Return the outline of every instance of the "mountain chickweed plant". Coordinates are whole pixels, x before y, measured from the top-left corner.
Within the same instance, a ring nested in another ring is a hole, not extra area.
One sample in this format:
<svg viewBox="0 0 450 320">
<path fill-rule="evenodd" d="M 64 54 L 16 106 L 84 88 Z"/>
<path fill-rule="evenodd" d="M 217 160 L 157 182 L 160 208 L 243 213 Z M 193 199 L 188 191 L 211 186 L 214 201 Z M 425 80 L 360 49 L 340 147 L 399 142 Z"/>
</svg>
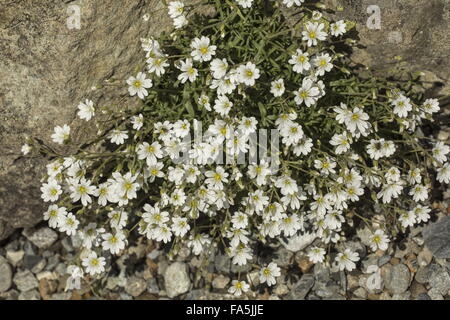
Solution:
<svg viewBox="0 0 450 320">
<path fill-rule="evenodd" d="M 97 106 L 88 99 L 79 104 L 78 117 L 99 129 L 98 136 L 87 142 L 76 144 L 67 124 L 55 128 L 51 140 L 60 145 L 77 145 L 76 151 L 65 154 L 35 138 L 21 151 L 41 153 L 51 158 L 42 188 L 42 199 L 50 204 L 44 215 L 50 226 L 69 236 L 78 237 L 81 246 L 69 268 L 68 289 L 78 288 L 82 280 L 101 278 L 109 268 L 107 262 L 111 255 L 120 255 L 135 236 L 141 235 L 164 245 L 172 257 L 183 247 L 189 247 L 194 255 L 208 257 L 213 247 L 225 252 L 234 264 L 242 266 L 255 261 L 257 245 L 285 245 L 294 251 L 303 250 L 312 263 L 323 263 L 337 270 L 354 270 L 360 257 L 346 242 L 361 229 L 362 241 L 374 251 L 385 251 L 396 236 L 409 228 L 429 221 L 431 209 L 427 205 L 432 184 L 450 182 L 449 146 L 423 134 L 420 127 L 433 121 L 432 115 L 440 110 L 437 98 L 424 100 L 423 94 L 414 89 L 415 79 L 394 81 L 371 76 L 365 77 L 351 66 L 348 50 L 357 43 L 350 35 L 355 23 L 347 21 L 330 22 L 324 15 L 324 5 L 301 0 L 266 1 L 248 0 L 205 0 L 189 6 L 180 1 L 168 2 L 165 7 L 174 23 L 174 31 L 149 39 L 141 39 L 144 61 L 128 79 L 109 83 L 129 92 L 130 107 Z M 272 261 L 266 265 L 260 265 L 260 282 L 273 286 L 281 269 Z M 237 296 L 247 292 L 251 285 L 242 280 L 239 272 L 228 291 Z M 192 12 L 203 7 L 214 13 L 206 15 Z"/>
</svg>

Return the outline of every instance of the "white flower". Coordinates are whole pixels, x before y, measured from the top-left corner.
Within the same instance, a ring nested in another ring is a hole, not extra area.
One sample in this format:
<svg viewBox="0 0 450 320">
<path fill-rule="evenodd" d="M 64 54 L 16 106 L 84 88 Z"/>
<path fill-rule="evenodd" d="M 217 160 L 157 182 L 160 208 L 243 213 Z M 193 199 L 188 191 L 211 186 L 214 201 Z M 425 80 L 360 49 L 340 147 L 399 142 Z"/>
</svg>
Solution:
<svg viewBox="0 0 450 320">
<path fill-rule="evenodd" d="M 186 120 L 178 120 L 173 126 L 173 134 L 177 137 L 182 138 L 188 135 L 189 133 L 190 127 L 190 123 Z"/>
<path fill-rule="evenodd" d="M 255 80 L 259 78 L 260 76 L 260 72 L 258 68 L 256 68 L 256 65 L 248 61 L 246 65 L 241 65 L 238 69 L 237 71 L 239 76 L 238 75 L 239 82 L 246 84 L 248 86 L 254 86 L 255 84 Z"/>
<path fill-rule="evenodd" d="M 445 163 L 442 168 L 437 169 L 437 179 L 440 183 L 444 183 L 449 184 L 450 182 L 450 165 L 449 163 Z"/>
<path fill-rule="evenodd" d="M 400 215 L 398 219 L 400 221 L 403 228 L 412 227 L 416 222 L 416 218 L 414 210 L 410 210 L 412 211 L 403 211 Z"/>
<path fill-rule="evenodd" d="M 94 194 L 94 196 L 98 197 L 98 204 L 101 206 L 106 206 L 108 202 L 114 203 L 117 202 L 117 197 L 110 183 L 103 183 L 99 185 Z"/>
<path fill-rule="evenodd" d="M 151 224 L 159 225 L 164 224 L 169 221 L 169 216 L 168 212 L 165 211 L 161 212 L 158 206 L 154 207 L 148 204 L 145 204 L 143 208 L 145 212 L 143 213 L 142 217 L 145 222 Z"/>
<path fill-rule="evenodd" d="M 413 196 L 413 200 L 417 202 L 422 201 L 424 201 L 428 199 L 428 192 L 426 186 L 418 184 L 414 186 L 413 186 L 409 193 L 409 195 L 411 195 Z"/>
<path fill-rule="evenodd" d="M 172 230 L 176 237 L 177 236 L 182 237 L 190 230 L 190 226 L 188 223 L 186 218 L 180 217 L 173 217 L 172 220 Z"/>
<path fill-rule="evenodd" d="M 137 94 L 140 99 L 144 99 L 148 94 L 148 91 L 145 89 L 151 88 L 153 85 L 151 79 L 146 79 L 146 77 L 144 73 L 143 72 L 139 72 L 136 77 L 131 77 L 127 80 L 127 84 L 129 85 L 128 89 L 130 96 L 133 96 Z"/>
<path fill-rule="evenodd" d="M 232 263 L 241 266 L 245 265 L 249 262 L 248 261 L 252 259 L 251 250 L 243 244 L 242 243 L 237 246 L 231 248 L 231 252 L 230 254 L 232 258 Z"/>
<path fill-rule="evenodd" d="M 345 249 L 344 252 L 338 253 L 337 258 L 336 256 L 335 260 L 340 271 L 344 270 L 351 271 L 356 268 L 356 266 L 355 262 L 359 261 L 359 254 L 356 252 L 354 252 L 349 249 Z"/>
<path fill-rule="evenodd" d="M 127 131 L 123 130 L 113 129 L 109 136 L 111 143 L 115 143 L 115 144 L 119 145 L 123 144 L 128 137 Z"/>
<path fill-rule="evenodd" d="M 102 235 L 103 240 L 102 245 L 103 250 L 108 251 L 108 250 L 113 254 L 117 254 L 122 250 L 125 248 L 125 235 L 121 232 L 116 232 L 115 234 L 107 233 Z"/>
<path fill-rule="evenodd" d="M 31 148 L 28 144 L 24 144 L 23 146 L 22 144 L 21 151 L 23 155 L 27 155 L 31 150 Z"/>
<path fill-rule="evenodd" d="M 131 118 L 131 122 L 134 130 L 140 130 L 142 127 L 144 123 L 144 118 L 142 114 L 138 114 L 140 115 L 134 116 Z"/>
<path fill-rule="evenodd" d="M 283 0 L 283 4 L 284 4 L 289 8 L 293 6 L 293 5 L 300 6 L 301 6 L 301 4 L 305 1 L 303 0 Z"/>
<path fill-rule="evenodd" d="M 56 205 L 50 205 L 48 209 L 44 214 L 44 220 L 48 221 L 49 226 L 52 228 L 57 228 L 61 223 L 66 216 L 67 214 L 67 209 L 64 207 L 59 207 Z"/>
<path fill-rule="evenodd" d="M 248 174 L 251 179 L 255 179 L 257 184 L 261 186 L 266 184 L 266 178 L 271 174 L 271 170 L 269 169 L 269 165 L 263 160 L 262 160 L 259 165 L 252 163 L 249 167 Z"/>
<path fill-rule="evenodd" d="M 118 172 L 113 172 L 112 175 L 115 181 L 113 187 L 115 191 L 120 198 L 133 199 L 137 197 L 137 191 L 139 188 L 139 184 L 135 180 L 137 179 L 137 175 L 133 176 L 131 171 L 124 175 L 122 175 Z"/>
<path fill-rule="evenodd" d="M 298 187 L 296 181 L 290 177 L 286 175 L 283 176 L 278 178 L 275 182 L 275 186 L 280 189 L 281 193 L 284 195 L 290 195 L 295 193 L 298 191 Z"/>
<path fill-rule="evenodd" d="M 253 207 L 256 212 L 262 212 L 269 202 L 269 197 L 264 195 L 263 191 L 261 190 L 257 190 L 249 194 L 249 204 Z"/>
<path fill-rule="evenodd" d="M 398 181 L 400 182 L 393 182 L 383 186 L 382 190 L 377 194 L 377 199 L 382 199 L 383 203 L 390 203 L 392 199 L 393 198 L 397 198 L 400 194 L 403 189 L 402 182 L 403 181 Z"/>
<path fill-rule="evenodd" d="M 241 295 L 249 290 L 250 286 L 244 281 L 233 280 L 229 289 L 228 290 L 229 293 L 234 295 L 235 296 L 241 296 Z"/>
<path fill-rule="evenodd" d="M 232 223 L 234 228 L 241 229 L 243 229 L 247 227 L 248 223 L 248 217 L 245 213 L 241 212 L 236 212 L 233 216 L 231 220 Z"/>
<path fill-rule="evenodd" d="M 366 120 L 369 120 L 369 116 L 365 113 L 364 114 L 363 110 L 358 107 L 357 107 L 348 113 L 344 120 L 346 126 L 349 131 L 353 134 L 360 133 L 364 135 L 365 135 L 370 126 L 370 123 Z"/>
<path fill-rule="evenodd" d="M 432 154 L 435 160 L 441 163 L 443 163 L 447 161 L 447 157 L 446 156 L 450 151 L 450 147 L 444 144 L 444 143 L 440 141 L 438 142 L 437 142 L 432 150 Z"/>
<path fill-rule="evenodd" d="M 326 73 L 324 72 L 329 72 L 333 68 L 333 64 L 329 62 L 331 62 L 331 58 L 329 54 L 327 53 L 322 53 L 314 58 L 313 62 L 316 68 L 316 75 L 318 76 L 322 76 Z"/>
<path fill-rule="evenodd" d="M 331 24 L 330 27 L 330 31 L 331 35 L 337 37 L 343 35 L 346 31 L 346 25 L 345 21 L 341 20 Z"/>
<path fill-rule="evenodd" d="M 106 263 L 104 257 L 97 257 L 97 255 L 95 252 L 91 252 L 89 255 L 82 259 L 82 265 L 85 267 L 86 273 L 87 271 L 90 275 L 94 275 L 99 274 L 105 271 L 105 267 L 104 267 Z"/>
<path fill-rule="evenodd" d="M 337 155 L 342 154 L 348 151 L 350 148 L 351 139 L 348 137 L 346 132 L 345 132 L 341 134 L 335 134 L 332 138 L 330 142 L 330 144 L 336 147 L 335 152 Z"/>
<path fill-rule="evenodd" d="M 226 74 L 228 67 L 228 63 L 226 59 L 225 58 L 223 59 L 213 59 L 210 65 L 211 71 L 215 79 L 219 79 L 223 78 Z"/>
<path fill-rule="evenodd" d="M 238 4 L 244 8 L 250 8 L 252 5 L 254 0 L 236 0 Z"/>
<path fill-rule="evenodd" d="M 393 107 L 394 105 L 393 113 L 403 118 L 407 117 L 408 113 L 408 112 L 412 110 L 412 106 L 410 102 L 410 99 L 402 95 L 401 94 L 398 98 L 393 101 L 392 100 Z"/>
<path fill-rule="evenodd" d="M 303 155 L 308 155 L 312 150 L 313 144 L 311 139 L 304 136 L 298 143 L 298 144 L 293 147 L 293 153 L 298 156 Z"/>
<path fill-rule="evenodd" d="M 293 65 L 293 71 L 299 73 L 310 70 L 311 66 L 309 62 L 309 56 L 307 52 L 304 52 L 300 49 L 296 49 L 296 54 L 292 55 L 291 59 L 288 62 Z"/>
<path fill-rule="evenodd" d="M 169 63 L 167 63 L 167 59 L 163 56 L 156 55 L 148 58 L 146 62 L 147 62 L 147 68 L 149 73 L 154 73 L 159 77 L 164 74 L 165 74 L 165 68 L 169 66 Z"/>
<path fill-rule="evenodd" d="M 423 107 L 423 111 L 430 114 L 438 112 L 440 109 L 439 105 L 439 101 L 436 99 L 427 99 L 423 104 L 422 109 Z"/>
<path fill-rule="evenodd" d="M 222 116 L 225 117 L 230 111 L 233 104 L 228 98 L 227 96 L 219 96 L 215 101 L 214 110 Z"/>
<path fill-rule="evenodd" d="M 324 158 L 326 159 L 318 159 L 314 160 L 314 167 L 319 170 L 322 175 L 334 174 L 335 172 L 336 162 L 335 162 L 328 158 Z"/>
<path fill-rule="evenodd" d="M 215 170 L 216 171 L 208 171 L 204 174 L 207 178 L 205 181 L 206 184 L 215 189 L 220 189 L 220 190 L 224 188 L 223 183 L 228 183 L 228 179 L 226 178 L 230 175 L 220 166 L 217 166 Z"/>
<path fill-rule="evenodd" d="M 70 290 L 76 289 L 76 290 L 80 289 L 81 285 L 81 279 L 83 278 L 84 274 L 83 269 L 78 266 L 74 265 L 70 265 L 67 269 L 67 274 L 71 275 L 67 278 L 66 283 L 65 291 Z"/>
<path fill-rule="evenodd" d="M 54 142 L 60 144 L 62 144 L 68 141 L 70 137 L 70 127 L 66 124 L 65 123 L 62 127 L 60 126 L 56 126 L 54 129 L 54 133 L 51 137 Z"/>
<path fill-rule="evenodd" d="M 211 111 L 211 109 L 210 100 L 208 96 L 203 94 L 203 95 L 200 96 L 198 100 L 198 104 L 202 107 L 206 109 L 207 111 Z"/>
<path fill-rule="evenodd" d="M 185 203 L 186 199 L 186 196 L 183 190 L 184 189 L 176 188 L 171 195 L 170 200 L 171 204 L 175 206 L 176 207 L 181 206 Z"/>
<path fill-rule="evenodd" d="M 308 251 L 307 255 L 310 261 L 315 264 L 315 263 L 319 263 L 323 262 L 325 255 L 326 251 L 322 248 L 317 247 L 313 247 Z"/>
<path fill-rule="evenodd" d="M 95 195 L 96 191 L 96 187 L 92 185 L 90 180 L 86 180 L 85 178 L 81 178 L 79 182 L 79 183 L 74 184 L 70 185 L 69 189 L 70 193 L 70 197 L 74 203 L 80 200 L 83 206 L 87 206 L 88 204 L 92 202 L 92 200 L 91 195 Z"/>
<path fill-rule="evenodd" d="M 429 207 L 420 205 L 418 205 L 408 214 L 412 214 L 415 216 L 417 224 L 418 223 L 423 222 L 427 222 L 430 218 L 429 212 L 430 214 L 431 210 Z"/>
<path fill-rule="evenodd" d="M 296 91 L 294 92 L 295 96 L 295 101 L 297 105 L 301 105 L 303 102 L 308 107 L 315 104 L 316 103 L 318 99 L 320 94 L 320 90 L 319 89 L 311 79 L 308 78 L 304 78 L 302 82 L 302 87 Z"/>
<path fill-rule="evenodd" d="M 409 171 L 408 174 L 407 179 L 408 183 L 412 185 L 415 184 L 420 184 L 422 180 L 421 172 L 420 168 L 416 168 L 414 169 Z"/>
<path fill-rule="evenodd" d="M 286 237 L 290 237 L 296 235 L 297 231 L 303 228 L 303 224 L 296 214 L 292 214 L 288 216 L 286 216 L 281 220 L 280 227 L 283 231 Z"/>
<path fill-rule="evenodd" d="M 187 19 L 184 15 L 181 15 L 174 19 L 173 20 L 173 21 L 175 29 L 180 29 L 187 25 L 188 24 L 188 20 Z"/>
<path fill-rule="evenodd" d="M 308 47 L 315 46 L 317 45 L 318 41 L 323 41 L 326 39 L 327 33 L 323 31 L 324 27 L 325 27 L 323 23 L 317 23 L 307 22 L 305 29 L 307 29 L 306 30 L 302 32 L 303 37 L 302 40 L 307 42 Z"/>
<path fill-rule="evenodd" d="M 380 250 L 384 251 L 388 249 L 388 245 L 390 241 L 383 231 L 384 230 L 377 230 L 372 234 L 369 239 L 370 243 L 370 246 L 373 251 Z"/>
<path fill-rule="evenodd" d="M 161 145 L 158 142 L 154 141 L 151 145 L 149 143 L 145 142 L 142 143 L 137 146 L 137 151 L 138 159 L 143 160 L 145 159 L 148 166 L 151 166 L 156 164 L 158 160 L 159 159 L 163 158 L 163 154 L 161 149 Z"/>
<path fill-rule="evenodd" d="M 204 234 L 196 234 L 195 236 L 193 235 L 190 236 L 190 239 L 188 243 L 188 247 L 192 247 L 194 255 L 198 255 L 203 251 L 203 247 L 211 243 L 211 239 L 209 239 L 208 235 Z"/>
<path fill-rule="evenodd" d="M 42 193 L 41 197 L 44 201 L 45 202 L 53 202 L 57 201 L 62 192 L 61 186 L 55 181 L 57 180 L 50 180 L 46 183 L 44 183 L 40 189 Z"/>
<path fill-rule="evenodd" d="M 128 218 L 128 214 L 125 211 L 121 210 L 115 210 L 108 213 L 108 217 L 110 218 L 110 224 L 112 228 L 119 230 L 125 227 L 127 223 Z"/>
<path fill-rule="evenodd" d="M 284 81 L 283 79 L 279 79 L 275 81 L 272 81 L 271 85 L 271 89 L 270 92 L 275 96 L 273 97 L 278 97 L 282 96 L 285 91 Z"/>
<path fill-rule="evenodd" d="M 193 67 L 193 64 L 192 59 L 186 59 L 186 61 L 181 61 L 181 66 L 180 64 L 179 69 L 183 72 L 178 76 L 178 80 L 182 81 L 181 82 L 181 83 L 185 83 L 188 79 L 191 83 L 195 81 L 198 75 L 198 71 L 197 69 Z"/>
<path fill-rule="evenodd" d="M 69 236 L 75 235 L 76 234 L 79 223 L 80 223 L 72 213 L 68 213 L 65 217 L 62 218 L 59 224 L 59 228 L 60 232 L 64 232 Z"/>
<path fill-rule="evenodd" d="M 184 13 L 184 3 L 180 1 L 171 1 L 168 5 L 168 10 L 169 16 L 173 19 L 177 18 L 178 17 Z"/>
<path fill-rule="evenodd" d="M 191 43 L 191 48 L 194 49 L 191 53 L 191 55 L 195 61 L 209 61 L 211 60 L 213 55 L 215 55 L 215 52 L 217 48 L 215 45 L 210 45 L 210 39 L 207 37 L 203 36 L 199 39 L 200 38 L 195 38 Z"/>
<path fill-rule="evenodd" d="M 82 101 L 78 106 L 78 110 L 79 109 L 78 113 L 77 113 L 80 119 L 84 119 L 84 120 L 88 121 L 94 116 L 95 112 L 94 106 L 93 105 L 93 101 L 86 99 L 87 100 L 83 103 Z"/>
<path fill-rule="evenodd" d="M 275 278 L 281 275 L 280 269 L 275 262 L 270 262 L 268 266 L 261 269 L 260 272 L 260 282 L 262 283 L 266 282 L 268 286 L 271 286 L 276 284 L 276 280 Z"/>
</svg>

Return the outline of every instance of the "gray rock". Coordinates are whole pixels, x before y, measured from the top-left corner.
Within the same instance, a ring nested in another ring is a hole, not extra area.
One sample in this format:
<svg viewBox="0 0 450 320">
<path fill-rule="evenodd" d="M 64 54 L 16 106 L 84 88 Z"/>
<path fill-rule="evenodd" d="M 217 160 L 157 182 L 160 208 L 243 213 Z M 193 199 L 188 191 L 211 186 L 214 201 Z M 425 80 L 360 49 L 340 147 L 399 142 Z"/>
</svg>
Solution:
<svg viewBox="0 0 450 320">
<path fill-rule="evenodd" d="M 134 297 L 138 297 L 140 295 L 146 290 L 147 286 L 147 282 L 142 278 L 134 276 L 133 276 L 129 278 L 128 278 L 126 283 L 125 290 L 127 293 Z"/>
<path fill-rule="evenodd" d="M 17 266 L 22 260 L 24 256 L 25 252 L 22 250 L 19 250 L 15 251 L 7 251 L 6 253 L 6 257 L 13 266 Z"/>
<path fill-rule="evenodd" d="M 69 292 L 64 292 L 56 293 L 51 296 L 51 300 L 70 300 L 72 296 L 72 293 L 68 291 Z"/>
<path fill-rule="evenodd" d="M 285 297 L 285 299 L 290 300 L 303 300 L 312 288 L 314 286 L 315 280 L 313 275 L 311 274 L 304 274 L 299 281 L 295 284 L 291 290 Z"/>
<path fill-rule="evenodd" d="M 35 274 L 37 274 L 44 270 L 44 269 L 46 265 L 46 259 L 42 259 L 30 270 Z"/>
<path fill-rule="evenodd" d="M 433 274 L 440 271 L 441 267 L 434 263 L 424 267 L 420 267 L 417 271 L 415 275 L 415 280 L 419 283 L 424 284 L 428 283 Z"/>
<path fill-rule="evenodd" d="M 315 280 L 316 281 L 322 283 L 327 283 L 330 279 L 330 269 L 328 268 L 324 265 L 320 263 L 316 263 L 314 267 L 313 272 Z"/>
<path fill-rule="evenodd" d="M 13 280 L 14 283 L 17 287 L 19 291 L 24 292 L 34 289 L 38 287 L 38 282 L 35 276 L 28 270 L 23 270 L 25 271 L 20 271 L 15 274 Z"/>
<path fill-rule="evenodd" d="M 436 258 L 446 259 L 450 258 L 450 215 L 441 219 L 437 222 L 429 225 L 423 230 L 423 235 L 426 247 L 427 246 Z"/>
<path fill-rule="evenodd" d="M 42 249 L 46 249 L 50 247 L 58 238 L 58 234 L 53 230 L 47 227 L 43 227 L 36 230 L 34 229 L 25 229 L 23 233 L 24 236 L 35 245 L 39 248 Z"/>
<path fill-rule="evenodd" d="M 30 270 L 35 266 L 42 260 L 43 260 L 41 256 L 34 255 L 30 255 L 26 254 L 23 260 L 23 267 Z"/>
<path fill-rule="evenodd" d="M 220 276 L 215 277 L 212 283 L 213 288 L 218 289 L 222 289 L 226 288 L 226 287 L 230 281 L 230 278 L 227 277 L 222 275 L 218 275 Z"/>
<path fill-rule="evenodd" d="M 383 256 L 378 259 L 378 266 L 381 267 L 386 264 L 391 260 L 391 256 L 387 255 L 385 255 Z"/>
<path fill-rule="evenodd" d="M 160 290 L 159 286 L 158 285 L 157 280 L 154 278 L 149 278 L 151 279 L 147 280 L 147 292 L 149 292 L 151 294 L 158 294 Z"/>
<path fill-rule="evenodd" d="M 295 254 L 291 251 L 290 251 L 283 247 L 280 247 L 275 253 L 275 258 L 274 262 L 277 263 L 278 266 L 282 267 L 286 267 L 290 265 L 291 265 L 294 255 Z"/>
<path fill-rule="evenodd" d="M 28 1 L 9 1 L 3 5 L 0 14 L 0 110 L 1 118 L 0 129 L 0 240 L 6 238 L 16 228 L 31 227 L 40 221 L 46 207 L 40 197 L 40 180 L 46 161 L 40 157 L 26 158 L 21 155 L 20 148 L 25 141 L 25 136 L 35 136 L 50 142 L 49 136 L 55 125 L 69 124 L 78 141 L 82 141 L 96 130 L 95 126 L 90 126 L 75 118 L 78 102 L 88 97 L 98 105 L 117 105 L 126 90 L 125 85 L 119 90 L 112 86 L 93 91 L 92 87 L 112 77 L 119 79 L 125 79 L 144 58 L 139 39 L 159 33 L 173 25 L 161 1 L 137 1 L 133 0 L 113 1 L 106 0 L 70 2 L 64 1 L 43 0 L 38 2 Z M 79 4 L 82 16 L 80 29 L 67 28 L 68 8 L 69 4 Z M 150 20 L 146 23 L 141 17 L 146 13 L 150 13 Z"/>
<path fill-rule="evenodd" d="M 367 297 L 367 293 L 365 289 L 360 287 L 361 288 L 356 289 L 353 293 L 356 297 L 363 299 L 366 299 Z"/>
<path fill-rule="evenodd" d="M 3 293 L 0 292 L 0 300 L 18 300 L 19 294 L 18 290 L 12 289 L 8 291 Z"/>
<path fill-rule="evenodd" d="M 392 300 L 410 300 L 411 294 L 409 291 L 408 291 L 401 293 L 397 293 L 392 296 Z"/>
<path fill-rule="evenodd" d="M 432 289 L 428 291 L 428 295 L 431 299 L 432 300 L 444 300 L 444 298 L 443 296 L 438 289 L 434 288 L 432 288 Z"/>
<path fill-rule="evenodd" d="M 30 291 L 21 292 L 19 296 L 18 295 L 18 300 L 40 300 L 41 298 L 39 292 L 36 290 L 28 290 Z"/>
<path fill-rule="evenodd" d="M 173 298 L 184 293 L 188 292 L 191 286 L 191 283 L 188 272 L 188 268 L 186 264 L 181 262 L 174 262 L 167 268 L 164 274 L 164 280 L 166 293 L 169 298 Z"/>
<path fill-rule="evenodd" d="M 437 271 L 431 273 L 429 280 L 429 285 L 443 296 L 447 294 L 450 289 L 450 276 L 445 267 L 440 267 L 439 270 L 435 270 Z"/>
<path fill-rule="evenodd" d="M 383 278 L 385 286 L 389 291 L 390 293 L 395 294 L 400 294 L 405 292 L 408 288 L 410 283 L 411 277 L 410 272 L 407 266 L 403 264 L 397 264 L 397 265 L 387 268 L 385 273 L 383 273 Z"/>
<path fill-rule="evenodd" d="M 5 292 L 11 287 L 12 283 L 12 271 L 11 267 L 7 261 L 4 257 L 0 256 L 0 293 Z"/>
<path fill-rule="evenodd" d="M 355 48 L 352 57 L 353 62 L 365 64 L 381 76 L 393 75 L 398 76 L 395 72 L 396 68 L 385 66 L 394 64 L 396 55 L 401 57 L 401 66 L 412 71 L 424 71 L 427 75 L 426 79 L 432 82 L 439 82 L 446 86 L 439 92 L 445 95 L 450 93 L 450 88 L 447 81 L 450 77 L 450 57 L 448 53 L 450 49 L 450 3 L 446 0 L 419 1 L 403 0 L 378 0 L 374 2 L 366 0 L 327 0 L 333 9 L 337 5 L 343 6 L 343 11 L 336 14 L 337 18 L 355 21 L 357 31 L 361 40 L 361 48 Z M 367 11 L 369 5 L 376 5 L 380 7 L 381 21 L 380 30 L 366 27 L 370 15 Z"/>
<path fill-rule="evenodd" d="M 417 300 L 431 300 L 430 296 L 426 293 L 422 293 L 418 295 L 416 299 Z"/>
</svg>

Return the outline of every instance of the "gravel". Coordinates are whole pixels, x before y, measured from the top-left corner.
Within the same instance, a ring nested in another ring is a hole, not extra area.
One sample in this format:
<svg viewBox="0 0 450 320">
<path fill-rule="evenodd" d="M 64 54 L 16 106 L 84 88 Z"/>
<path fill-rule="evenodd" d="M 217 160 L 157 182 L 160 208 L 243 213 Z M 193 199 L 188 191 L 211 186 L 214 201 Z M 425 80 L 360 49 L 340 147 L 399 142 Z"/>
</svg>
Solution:
<svg viewBox="0 0 450 320">
<path fill-rule="evenodd" d="M 175 262 L 170 265 L 166 270 L 164 274 L 164 280 L 166 293 L 169 298 L 173 298 L 182 294 L 188 292 L 191 286 L 191 282 L 189 277 L 187 264 L 180 262 Z"/>
<path fill-rule="evenodd" d="M 386 287 L 390 293 L 395 294 L 400 294 L 405 292 L 408 288 L 410 283 L 411 275 L 409 270 L 407 266 L 403 264 L 398 264 L 393 266 L 389 266 L 385 269 L 385 273 L 383 275 L 383 279 Z"/>
<path fill-rule="evenodd" d="M 4 257 L 0 256 L 0 293 L 5 292 L 11 287 L 12 283 L 12 271 L 11 267 L 8 262 Z"/>
</svg>

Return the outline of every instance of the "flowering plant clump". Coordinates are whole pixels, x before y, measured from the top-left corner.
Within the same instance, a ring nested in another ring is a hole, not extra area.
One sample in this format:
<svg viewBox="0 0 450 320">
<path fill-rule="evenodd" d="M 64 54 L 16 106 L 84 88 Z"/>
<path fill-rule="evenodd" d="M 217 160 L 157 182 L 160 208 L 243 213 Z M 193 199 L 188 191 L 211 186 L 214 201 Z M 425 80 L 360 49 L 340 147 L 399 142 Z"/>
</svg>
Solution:
<svg viewBox="0 0 450 320">
<path fill-rule="evenodd" d="M 131 235 L 137 233 L 155 241 L 170 245 L 172 255 L 185 245 L 191 248 L 194 255 L 206 255 L 213 246 L 221 247 L 237 265 L 244 265 L 254 258 L 256 244 L 279 244 L 281 239 L 292 245 L 305 238 L 310 240 L 305 252 L 311 262 L 331 264 L 337 269 L 352 271 L 360 257 L 345 244 L 357 229 L 368 229 L 366 241 L 373 251 L 387 250 L 390 241 L 400 232 L 430 219 L 429 192 L 433 182 L 450 183 L 450 168 L 446 158 L 450 148 L 445 144 L 423 134 L 419 127 L 430 121 L 439 108 L 438 99 L 423 100 L 421 93 L 414 89 L 414 79 L 398 82 L 372 77 L 365 78 L 350 69 L 347 49 L 356 43 L 346 36 L 354 24 L 347 21 L 330 22 L 321 14 L 322 6 L 297 0 L 284 0 L 268 6 L 265 1 L 241 0 L 208 0 L 194 6 L 185 6 L 180 0 L 167 3 L 168 13 L 174 22 L 175 30 L 156 39 L 141 39 L 145 64 L 120 85 L 128 90 L 133 107 L 107 108 L 88 100 L 79 104 L 78 117 L 100 128 L 97 138 L 79 147 L 74 154 L 63 155 L 42 143 L 34 147 L 54 157 L 42 186 L 42 199 L 50 204 L 44 215 L 50 226 L 70 236 L 77 235 L 82 241 L 82 248 L 70 268 L 69 287 L 75 287 L 84 275 L 99 276 L 107 269 L 107 256 L 120 254 L 128 244 Z M 275 284 L 281 270 L 274 262 L 261 266 L 260 281 L 270 286 Z M 56 144 L 71 144 L 70 127 L 65 124 L 56 128 L 52 138 Z M 230 293 L 239 295 L 249 290 L 249 285 L 239 278 L 231 282 Z M 200 6 L 214 8 L 214 14 L 206 16 L 192 15 L 191 10 Z M 109 115 L 108 122 L 98 116 Z"/>
</svg>

